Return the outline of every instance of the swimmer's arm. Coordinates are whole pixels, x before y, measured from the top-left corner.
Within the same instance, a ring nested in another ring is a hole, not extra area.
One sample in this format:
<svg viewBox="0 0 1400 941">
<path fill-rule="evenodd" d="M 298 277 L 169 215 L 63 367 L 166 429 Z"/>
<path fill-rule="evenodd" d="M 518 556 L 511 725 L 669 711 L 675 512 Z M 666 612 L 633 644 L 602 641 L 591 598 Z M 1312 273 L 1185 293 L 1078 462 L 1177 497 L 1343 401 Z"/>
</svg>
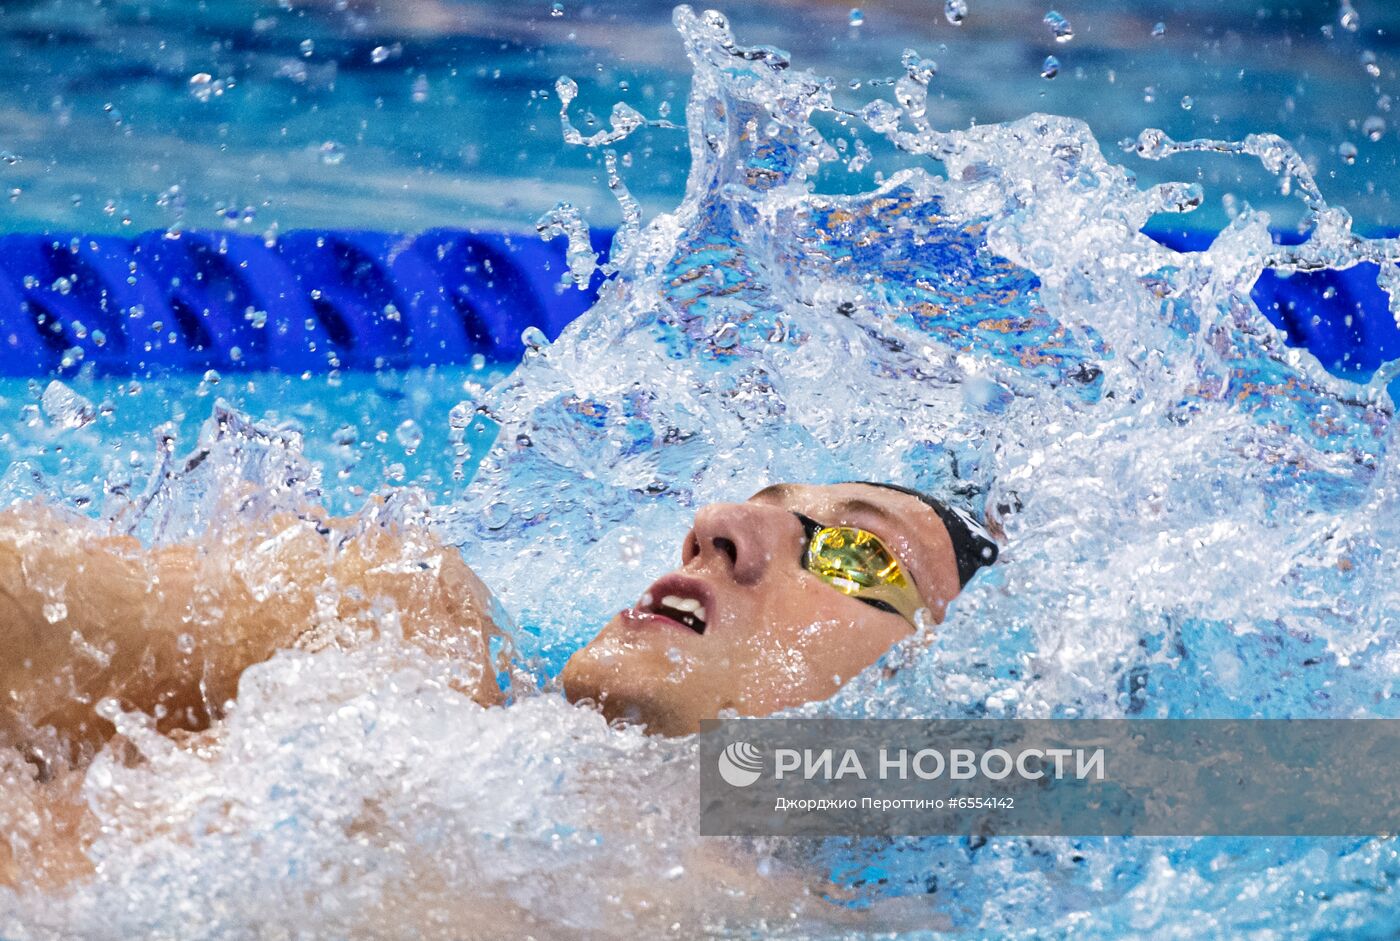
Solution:
<svg viewBox="0 0 1400 941">
<path fill-rule="evenodd" d="M 142 555 L 135 540 L 113 537 L 91 521 L 35 504 L 0 512 L 0 743 L 34 747 L 39 728 L 54 727 L 74 745 L 103 738 L 91 707 L 106 694 L 126 694 L 133 700 L 144 699 L 141 677 L 158 673 L 169 677 L 171 687 L 189 684 L 189 677 L 177 677 L 167 650 L 176 648 L 176 632 L 166 616 L 188 600 L 189 584 L 154 554 Z"/>
<path fill-rule="evenodd" d="M 423 530 L 378 526 L 368 514 L 338 521 L 279 517 L 260 527 L 206 534 L 202 542 L 144 550 L 135 538 L 111 535 L 98 523 L 35 504 L 0 511 L 0 743 L 26 744 L 42 726 L 53 726 L 72 744 L 99 745 L 112 731 L 92 710 L 106 696 L 156 716 L 161 730 L 202 728 L 235 695 L 241 670 L 312 633 L 322 643 L 342 643 L 348 634 L 376 631 L 394 616 L 405 637 L 438 655 L 471 658 L 483 666 L 476 686 L 463 690 L 484 704 L 500 699 L 489 657 L 489 642 L 498 632 L 489 617 L 489 593 L 452 548 L 443 546 Z"/>
</svg>

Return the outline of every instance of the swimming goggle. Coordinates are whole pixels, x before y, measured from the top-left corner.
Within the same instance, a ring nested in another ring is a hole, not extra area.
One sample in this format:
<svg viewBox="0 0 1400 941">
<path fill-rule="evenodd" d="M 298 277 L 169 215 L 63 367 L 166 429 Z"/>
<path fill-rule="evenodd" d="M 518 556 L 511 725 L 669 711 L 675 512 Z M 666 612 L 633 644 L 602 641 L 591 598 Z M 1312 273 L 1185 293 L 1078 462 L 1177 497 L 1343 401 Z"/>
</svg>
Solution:
<svg viewBox="0 0 1400 941">
<path fill-rule="evenodd" d="M 822 581 L 841 592 L 879 609 L 899 614 L 913 625 L 916 612 L 925 606 L 918 592 L 894 555 L 875 534 L 863 529 L 847 526 L 826 526 L 796 512 L 804 529 L 806 541 L 801 561 L 802 566 Z"/>
</svg>

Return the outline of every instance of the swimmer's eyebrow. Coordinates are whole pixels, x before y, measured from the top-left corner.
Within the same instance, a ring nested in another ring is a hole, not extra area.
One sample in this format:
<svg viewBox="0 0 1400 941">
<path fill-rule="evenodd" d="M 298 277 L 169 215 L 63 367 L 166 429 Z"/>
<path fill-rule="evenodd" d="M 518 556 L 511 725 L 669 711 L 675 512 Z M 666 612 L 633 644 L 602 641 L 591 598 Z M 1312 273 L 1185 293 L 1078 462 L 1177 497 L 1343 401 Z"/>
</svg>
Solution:
<svg viewBox="0 0 1400 941">
<path fill-rule="evenodd" d="M 911 542 L 905 520 L 881 504 L 861 498 L 855 497 L 837 501 L 837 506 L 843 510 L 875 517 L 891 529 L 903 536 L 907 542 Z M 781 483 L 768 486 L 754 494 L 750 499 L 759 501 L 774 500 L 781 501 L 793 495 L 796 488 L 788 484 Z M 822 520 L 823 524 L 830 524 L 835 521 Z"/>
<path fill-rule="evenodd" d="M 788 484 L 779 483 L 768 486 L 753 494 L 749 499 L 750 501 L 776 498 L 780 500 L 791 495 L 795 488 Z"/>
</svg>

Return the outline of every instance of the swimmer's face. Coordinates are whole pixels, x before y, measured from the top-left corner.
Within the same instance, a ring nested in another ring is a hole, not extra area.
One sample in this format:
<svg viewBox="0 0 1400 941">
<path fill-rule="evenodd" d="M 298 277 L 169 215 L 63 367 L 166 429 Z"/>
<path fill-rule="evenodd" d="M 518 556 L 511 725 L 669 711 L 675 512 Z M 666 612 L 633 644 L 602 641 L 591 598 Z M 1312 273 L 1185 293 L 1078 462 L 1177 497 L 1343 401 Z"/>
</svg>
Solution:
<svg viewBox="0 0 1400 941">
<path fill-rule="evenodd" d="M 757 716 L 828 697 L 914 629 L 905 617 L 844 594 L 807 571 L 801 564 L 806 538 L 798 512 L 826 526 L 854 526 L 877 534 L 911 579 L 935 624 L 960 588 L 952 541 L 936 512 L 913 496 L 862 484 L 780 485 L 764 489 L 743 504 L 713 504 L 700 509 L 682 546 L 682 566 L 648 587 L 637 604 L 619 613 L 566 665 L 562 678 L 568 699 L 594 701 L 608 718 L 644 724 L 648 731 L 671 735 L 697 732 L 700 722 L 729 709 L 740 715 Z M 661 607 L 675 614 L 677 602 L 682 609 L 699 607 L 680 620 L 657 613 Z"/>
</svg>

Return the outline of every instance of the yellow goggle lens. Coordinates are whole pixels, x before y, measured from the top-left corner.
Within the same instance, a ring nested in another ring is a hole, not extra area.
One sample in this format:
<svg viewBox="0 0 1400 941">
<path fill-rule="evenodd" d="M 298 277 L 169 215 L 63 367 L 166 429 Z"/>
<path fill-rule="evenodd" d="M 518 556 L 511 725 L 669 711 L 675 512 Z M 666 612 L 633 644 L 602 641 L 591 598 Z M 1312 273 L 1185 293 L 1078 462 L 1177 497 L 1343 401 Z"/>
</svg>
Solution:
<svg viewBox="0 0 1400 941">
<path fill-rule="evenodd" d="M 897 561 L 876 536 L 864 530 L 842 527 L 827 527 L 818 531 L 811 539 L 808 551 L 810 571 L 847 594 L 856 594 L 860 589 L 883 585 L 905 588 L 909 584 Z"/>
<path fill-rule="evenodd" d="M 804 566 L 821 580 L 844 594 L 863 600 L 878 602 L 913 622 L 915 614 L 923 605 L 917 591 L 897 560 L 876 535 L 865 530 L 853 527 L 819 527 L 811 534 L 804 560 Z"/>
</svg>

